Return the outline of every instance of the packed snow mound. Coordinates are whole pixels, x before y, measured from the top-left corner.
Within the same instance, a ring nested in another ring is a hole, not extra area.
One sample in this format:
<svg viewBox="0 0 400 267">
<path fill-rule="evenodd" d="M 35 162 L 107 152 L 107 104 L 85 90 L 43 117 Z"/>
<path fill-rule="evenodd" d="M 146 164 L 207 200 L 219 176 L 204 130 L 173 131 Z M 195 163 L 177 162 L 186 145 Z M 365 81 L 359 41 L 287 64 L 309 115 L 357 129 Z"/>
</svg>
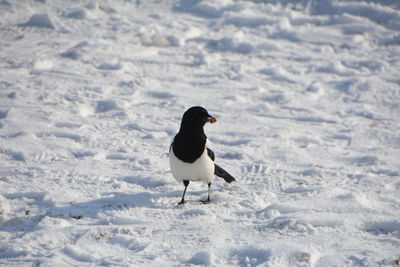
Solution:
<svg viewBox="0 0 400 267">
<path fill-rule="evenodd" d="M 388 266 L 399 265 L 400 230 L 399 211 L 400 170 L 398 161 L 400 153 L 400 57 L 400 3 L 394 0 L 342 1 L 277 0 L 257 1 L 223 0 L 135 1 L 70 1 L 0 0 L 0 225 L 0 263 L 9 266 L 161 266 Z M 235 176 L 237 182 L 229 184 L 215 177 L 211 189 L 211 203 L 206 206 L 199 203 L 207 194 L 207 185 L 191 182 L 186 193 L 187 205 L 177 206 L 184 186 L 175 182 L 169 170 L 168 152 L 185 110 L 194 105 L 204 106 L 219 122 L 205 127 L 218 164 Z"/>
<path fill-rule="evenodd" d="M 176 10 L 185 12 L 189 12 L 199 16 L 202 16 L 208 18 L 217 18 L 223 16 L 224 12 L 229 10 L 235 6 L 233 1 L 229 0 L 216 1 L 200 0 L 181 0 L 175 5 Z"/>
<path fill-rule="evenodd" d="M 45 13 L 41 13 L 43 14 L 36 14 L 32 15 L 28 21 L 25 23 L 19 25 L 22 27 L 37 27 L 44 28 L 55 29 L 55 26 L 50 17 L 49 14 Z"/>
</svg>

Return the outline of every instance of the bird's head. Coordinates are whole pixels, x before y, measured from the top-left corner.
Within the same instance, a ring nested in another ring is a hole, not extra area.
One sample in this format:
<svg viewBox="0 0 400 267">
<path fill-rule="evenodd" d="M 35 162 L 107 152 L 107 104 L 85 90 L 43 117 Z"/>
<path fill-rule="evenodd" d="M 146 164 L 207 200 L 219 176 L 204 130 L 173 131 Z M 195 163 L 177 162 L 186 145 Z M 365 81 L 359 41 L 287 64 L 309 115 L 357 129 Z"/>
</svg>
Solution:
<svg viewBox="0 0 400 267">
<path fill-rule="evenodd" d="M 217 121 L 215 117 L 211 116 L 207 111 L 207 110 L 202 107 L 198 106 L 196 106 L 189 108 L 184 114 L 182 119 L 182 123 L 187 123 L 191 125 L 198 125 L 202 127 L 208 122 L 213 123 Z"/>
</svg>

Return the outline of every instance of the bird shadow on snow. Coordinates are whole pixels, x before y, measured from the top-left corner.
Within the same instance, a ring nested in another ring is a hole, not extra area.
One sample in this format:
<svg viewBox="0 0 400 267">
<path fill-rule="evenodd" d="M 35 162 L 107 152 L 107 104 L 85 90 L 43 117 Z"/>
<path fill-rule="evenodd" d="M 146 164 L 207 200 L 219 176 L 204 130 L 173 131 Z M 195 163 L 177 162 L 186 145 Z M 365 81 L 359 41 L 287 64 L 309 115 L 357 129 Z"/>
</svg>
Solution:
<svg viewBox="0 0 400 267">
<path fill-rule="evenodd" d="M 133 193 L 112 193 L 108 196 L 81 202 L 69 203 L 57 207 L 55 202 L 47 197 L 46 192 L 34 192 L 10 194 L 4 194 L 9 199 L 23 199 L 28 200 L 27 204 L 24 210 L 0 224 L 0 231 L 11 232 L 20 232 L 21 234 L 38 229 L 47 224 L 45 218 L 49 217 L 68 221 L 73 220 L 79 221 L 85 219 L 85 223 L 89 221 L 94 224 L 109 224 L 110 222 L 116 224 L 125 224 L 138 223 L 139 221 L 132 218 L 121 217 L 115 218 L 114 213 L 122 212 L 136 208 L 162 209 L 169 208 L 182 208 L 178 203 L 183 190 L 166 190 L 169 192 L 145 192 L 145 191 Z M 123 179 L 128 182 L 142 185 L 144 190 L 165 185 L 155 181 L 138 180 L 128 176 Z M 200 190 L 196 187 L 191 190 L 188 202 L 197 203 L 201 205 L 197 196 L 206 196 L 208 190 L 204 189 Z M 210 193 L 222 191 L 222 188 L 213 188 Z M 219 197 L 216 195 L 213 202 L 218 202 Z"/>
<path fill-rule="evenodd" d="M 132 194 L 122 193 L 114 193 L 113 196 L 96 199 L 85 202 L 74 203 L 68 206 L 62 207 L 56 207 L 51 210 L 49 215 L 59 217 L 68 217 L 76 219 L 87 218 L 95 219 L 99 219 L 99 214 L 108 212 L 124 210 L 141 207 L 152 208 L 157 208 L 159 207 L 153 200 L 164 196 L 164 194 L 158 194 L 147 192 L 141 192 Z"/>
<path fill-rule="evenodd" d="M 77 220 L 84 219 L 89 219 L 94 220 L 96 224 L 108 224 L 109 222 L 101 215 L 104 214 L 111 213 L 117 211 L 122 211 L 140 207 L 151 208 L 160 208 L 161 206 L 152 201 L 164 197 L 171 197 L 176 195 L 170 194 L 143 192 L 129 194 L 123 193 L 114 193 L 113 196 L 99 198 L 83 202 L 71 203 L 68 205 L 59 207 L 55 207 L 54 204 L 44 200 L 45 193 L 41 194 L 39 197 L 35 195 L 30 204 L 36 206 L 39 211 L 38 214 L 27 209 L 23 215 L 17 216 L 9 219 L 0 224 L 0 231 L 11 232 L 26 232 L 40 228 L 41 222 L 45 217 L 49 217 L 69 220 L 73 219 Z M 129 222 L 115 222 L 118 223 L 134 223 L 133 219 Z M 7 197 L 16 198 L 19 196 L 7 196 Z"/>
</svg>

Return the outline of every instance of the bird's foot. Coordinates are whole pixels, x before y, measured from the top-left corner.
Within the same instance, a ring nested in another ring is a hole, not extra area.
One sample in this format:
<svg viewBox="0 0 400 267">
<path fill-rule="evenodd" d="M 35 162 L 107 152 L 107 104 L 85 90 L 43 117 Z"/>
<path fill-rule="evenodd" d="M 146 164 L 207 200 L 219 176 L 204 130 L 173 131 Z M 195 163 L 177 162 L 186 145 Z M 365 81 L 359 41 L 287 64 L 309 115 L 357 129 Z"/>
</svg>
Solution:
<svg viewBox="0 0 400 267">
<path fill-rule="evenodd" d="M 178 205 L 183 205 L 187 202 L 183 200 L 179 202 Z"/>
<path fill-rule="evenodd" d="M 210 203 L 210 199 L 206 199 L 208 200 L 200 200 L 199 202 L 202 204 L 209 204 Z"/>
</svg>

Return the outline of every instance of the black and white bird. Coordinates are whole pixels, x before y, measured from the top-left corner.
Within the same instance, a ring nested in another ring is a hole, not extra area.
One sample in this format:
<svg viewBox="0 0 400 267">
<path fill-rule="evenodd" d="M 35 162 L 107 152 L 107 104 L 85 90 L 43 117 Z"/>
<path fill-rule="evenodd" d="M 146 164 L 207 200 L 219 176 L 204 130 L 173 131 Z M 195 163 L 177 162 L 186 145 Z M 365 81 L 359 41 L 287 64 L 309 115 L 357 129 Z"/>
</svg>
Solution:
<svg viewBox="0 0 400 267">
<path fill-rule="evenodd" d="M 185 187 L 180 204 L 185 204 L 185 194 L 190 181 L 202 181 L 208 183 L 208 198 L 201 203 L 210 203 L 210 193 L 211 183 L 214 176 L 215 175 L 222 178 L 228 183 L 235 181 L 235 178 L 222 168 L 214 163 L 215 155 L 213 151 L 207 147 L 207 137 L 204 132 L 204 126 L 207 122 L 214 123 L 218 120 L 207 113 L 207 110 L 199 106 L 195 106 L 187 110 L 184 114 L 181 122 L 180 129 L 173 141 L 170 148 L 169 155 L 170 165 L 172 174 L 178 183 L 183 183 Z"/>
</svg>

